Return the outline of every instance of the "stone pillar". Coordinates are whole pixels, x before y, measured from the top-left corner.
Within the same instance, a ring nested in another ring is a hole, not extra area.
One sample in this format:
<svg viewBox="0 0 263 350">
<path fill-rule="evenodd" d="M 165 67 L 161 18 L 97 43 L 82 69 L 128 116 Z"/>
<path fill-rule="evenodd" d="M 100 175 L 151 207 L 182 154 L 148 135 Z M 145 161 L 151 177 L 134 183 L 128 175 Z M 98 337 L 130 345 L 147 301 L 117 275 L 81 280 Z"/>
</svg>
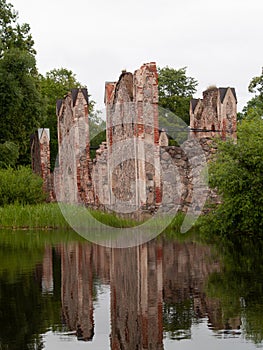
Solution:
<svg viewBox="0 0 263 350">
<path fill-rule="evenodd" d="M 50 134 L 49 129 L 45 128 L 37 130 L 33 136 L 32 134 L 31 141 L 31 160 L 32 168 L 33 172 L 37 174 L 42 177 L 43 181 L 43 190 L 48 195 L 47 199 L 50 200 L 52 199 L 52 188 L 50 170 Z"/>
</svg>

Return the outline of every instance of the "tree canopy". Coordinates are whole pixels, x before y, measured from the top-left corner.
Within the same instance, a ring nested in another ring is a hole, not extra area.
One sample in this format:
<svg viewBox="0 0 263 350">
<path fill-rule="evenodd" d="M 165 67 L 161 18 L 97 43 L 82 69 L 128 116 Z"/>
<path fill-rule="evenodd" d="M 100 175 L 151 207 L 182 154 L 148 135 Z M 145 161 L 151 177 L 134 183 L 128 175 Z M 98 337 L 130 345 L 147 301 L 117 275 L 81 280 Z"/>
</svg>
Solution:
<svg viewBox="0 0 263 350">
<path fill-rule="evenodd" d="M 59 69 L 54 69 L 46 73 L 46 75 L 40 77 L 41 94 L 46 106 L 45 121 L 44 120 L 45 127 L 49 128 L 50 130 L 51 168 L 53 169 L 56 159 L 58 151 L 57 125 L 56 110 L 56 101 L 62 98 L 70 91 L 74 88 L 85 88 L 87 87 L 77 80 L 76 75 L 72 71 L 65 68 L 61 68 Z M 89 99 L 89 126 L 91 139 L 99 134 L 103 130 L 105 129 L 105 122 L 101 119 L 99 111 L 95 110 L 95 102 L 91 99 Z M 99 140 L 102 138 L 104 142 L 104 136 L 101 136 Z M 98 141 L 96 137 L 93 143 Z"/>
<path fill-rule="evenodd" d="M 0 58 L 4 52 L 13 48 L 16 48 L 20 50 L 25 51 L 34 55 L 36 54 L 34 47 L 34 42 L 30 33 L 30 27 L 27 23 L 21 24 L 18 23 L 18 13 L 14 9 L 13 5 L 11 3 L 7 3 L 6 0 L 0 0 Z"/>
<path fill-rule="evenodd" d="M 18 16 L 11 4 L 7 4 L 5 0 L 1 0 L 0 3 L 0 66 L 0 98 L 1 102 L 0 111 L 0 144 L 10 141 L 15 143 L 19 148 L 19 155 L 18 162 L 21 164 L 26 164 L 30 162 L 29 142 L 30 136 L 34 131 L 43 122 L 43 106 L 38 81 L 38 75 L 36 67 L 34 44 L 30 32 L 30 28 L 28 24 L 17 24 Z"/>
<path fill-rule="evenodd" d="M 263 118 L 263 68 L 262 70 L 262 74 L 259 76 L 252 78 L 251 82 L 249 84 L 248 88 L 249 92 L 255 94 L 255 95 L 252 99 L 248 101 L 242 112 L 240 115 L 241 119 L 247 118 L 245 119 Z"/>
<path fill-rule="evenodd" d="M 75 75 L 72 71 L 65 68 L 54 69 L 48 72 L 43 76 L 39 74 L 36 65 L 34 42 L 30 33 L 30 26 L 27 24 L 18 24 L 18 14 L 14 9 L 12 4 L 6 2 L 6 0 L 0 0 L 0 98 L 1 102 L 0 111 L 0 152 L 6 155 L 7 145 L 12 145 L 18 149 L 19 156 L 15 165 L 21 165 L 30 164 L 30 135 L 34 133 L 37 128 L 42 127 L 46 127 L 50 129 L 51 141 L 51 166 L 54 166 L 58 148 L 57 140 L 56 100 L 64 97 L 64 95 L 72 89 L 85 86 L 78 81 Z M 102 130 L 100 127 L 102 122 L 100 115 L 95 109 L 95 102 L 90 100 L 89 106 L 90 114 L 90 122 L 98 132 Z M 3 167 L 8 163 L 14 165 L 14 156 L 12 160 L 8 158 L 1 163 Z"/>
<path fill-rule="evenodd" d="M 75 75 L 72 71 L 65 68 L 61 68 L 59 69 L 54 69 L 48 72 L 47 72 L 45 76 L 40 75 L 39 80 L 40 78 L 41 95 L 46 109 L 44 123 L 45 127 L 50 129 L 50 156 L 51 168 L 53 169 L 58 151 L 57 123 L 56 112 L 56 101 L 64 97 L 64 95 L 74 88 L 83 87 L 80 82 L 78 82 Z"/>
<path fill-rule="evenodd" d="M 158 68 L 159 92 L 159 106 L 170 111 L 169 117 L 160 120 L 160 125 L 164 124 L 166 126 L 172 128 L 173 122 L 172 113 L 183 120 L 189 126 L 189 111 L 190 101 L 195 93 L 198 82 L 194 78 L 186 76 L 186 67 L 175 69 L 167 66 L 163 68 Z"/>
<path fill-rule="evenodd" d="M 4 168 L 13 167 L 16 165 L 17 160 L 19 156 L 19 151 L 18 147 L 15 143 L 8 141 L 4 142 L 6 143 L 0 144 L 0 168 Z"/>
</svg>

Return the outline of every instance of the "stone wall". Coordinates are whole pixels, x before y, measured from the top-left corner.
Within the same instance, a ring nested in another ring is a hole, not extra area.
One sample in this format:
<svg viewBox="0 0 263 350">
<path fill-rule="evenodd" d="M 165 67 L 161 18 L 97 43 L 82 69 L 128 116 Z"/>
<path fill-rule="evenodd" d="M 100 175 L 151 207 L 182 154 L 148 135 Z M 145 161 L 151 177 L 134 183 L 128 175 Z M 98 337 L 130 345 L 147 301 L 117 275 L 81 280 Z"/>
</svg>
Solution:
<svg viewBox="0 0 263 350">
<path fill-rule="evenodd" d="M 203 205 L 207 198 L 211 203 L 219 203 L 220 199 L 214 191 L 207 186 L 207 166 L 216 150 L 216 142 L 210 138 L 201 137 L 198 141 L 194 138 L 190 137 L 180 146 L 167 146 L 161 147 L 160 154 L 162 169 L 163 199 L 163 204 L 167 207 L 165 211 L 169 212 L 169 207 L 171 207 L 174 203 L 179 211 L 187 212 L 190 209 L 198 214 L 199 212 L 203 210 Z"/>
</svg>

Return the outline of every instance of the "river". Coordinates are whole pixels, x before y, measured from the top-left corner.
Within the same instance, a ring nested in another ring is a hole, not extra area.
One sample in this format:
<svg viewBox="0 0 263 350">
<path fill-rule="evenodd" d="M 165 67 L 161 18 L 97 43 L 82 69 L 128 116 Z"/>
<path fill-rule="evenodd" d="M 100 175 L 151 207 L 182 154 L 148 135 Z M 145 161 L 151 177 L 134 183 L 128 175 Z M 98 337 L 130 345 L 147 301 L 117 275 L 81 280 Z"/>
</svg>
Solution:
<svg viewBox="0 0 263 350">
<path fill-rule="evenodd" d="M 240 350 L 258 349 L 263 347 L 263 268 L 262 245 L 239 241 L 219 246 L 205 244 L 194 238 L 182 239 L 161 236 L 143 245 L 134 248 L 112 249 L 89 243 L 72 232 L 42 231 L 2 231 L 0 237 L 0 349 L 18 350 L 29 349 L 64 350 L 68 349 L 117 350 L 165 349 Z"/>
</svg>

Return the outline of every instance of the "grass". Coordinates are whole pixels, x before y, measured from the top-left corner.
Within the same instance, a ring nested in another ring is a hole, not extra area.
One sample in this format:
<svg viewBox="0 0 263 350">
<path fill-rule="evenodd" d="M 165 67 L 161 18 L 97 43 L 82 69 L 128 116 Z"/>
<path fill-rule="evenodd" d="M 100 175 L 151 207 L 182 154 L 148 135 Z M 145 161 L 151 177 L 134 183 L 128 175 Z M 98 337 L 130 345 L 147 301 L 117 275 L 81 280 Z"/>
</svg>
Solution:
<svg viewBox="0 0 263 350">
<path fill-rule="evenodd" d="M 114 228 L 121 228 L 134 227 L 143 223 L 130 219 L 121 218 L 113 213 L 106 213 L 101 211 L 89 210 L 90 215 L 87 215 L 87 208 L 69 205 L 60 205 L 56 203 L 43 203 L 34 205 L 24 205 L 16 204 L 0 207 L 0 229 L 8 229 L 17 230 L 21 229 L 50 230 L 54 229 L 58 230 L 69 231 L 73 228 L 78 230 L 87 227 L 91 230 L 95 228 L 94 232 L 98 232 L 96 228 L 98 222 Z M 151 221 L 146 222 L 146 229 L 155 231 L 160 229 L 167 237 L 180 239 L 184 239 L 188 236 L 197 231 L 194 226 L 190 231 L 185 234 L 180 233 L 180 229 L 185 217 L 184 213 L 178 213 L 172 220 L 165 216 L 156 218 Z M 103 235 L 104 230 L 102 225 L 100 230 Z M 65 217 L 69 218 L 67 223 Z M 143 230 L 145 226 L 141 226 Z M 168 225 L 168 220 L 171 221 Z M 107 236 L 107 229 L 105 233 Z"/>
<path fill-rule="evenodd" d="M 23 205 L 17 204 L 7 205 L 3 207 L 0 207 L 0 228 L 23 229 L 71 229 L 71 225 L 65 219 L 60 207 L 57 203 L 42 203 L 44 204 L 28 205 Z M 130 227 L 135 226 L 139 223 L 130 219 L 118 218 L 115 214 L 92 210 L 89 210 L 90 214 L 97 220 L 106 225 L 114 227 Z M 87 209 L 81 207 L 81 210 L 75 206 L 76 216 L 73 221 L 80 222 L 85 222 L 86 211 Z M 68 206 L 70 216 L 74 216 L 74 206 Z"/>
<path fill-rule="evenodd" d="M 58 204 L 48 204 L 44 204 L 28 205 L 22 205 L 16 204 L 0 207 L 0 228 L 10 228 L 14 229 L 23 228 L 33 228 L 56 229 L 58 228 L 63 229 L 69 229 L 70 227 L 62 214 Z"/>
</svg>

